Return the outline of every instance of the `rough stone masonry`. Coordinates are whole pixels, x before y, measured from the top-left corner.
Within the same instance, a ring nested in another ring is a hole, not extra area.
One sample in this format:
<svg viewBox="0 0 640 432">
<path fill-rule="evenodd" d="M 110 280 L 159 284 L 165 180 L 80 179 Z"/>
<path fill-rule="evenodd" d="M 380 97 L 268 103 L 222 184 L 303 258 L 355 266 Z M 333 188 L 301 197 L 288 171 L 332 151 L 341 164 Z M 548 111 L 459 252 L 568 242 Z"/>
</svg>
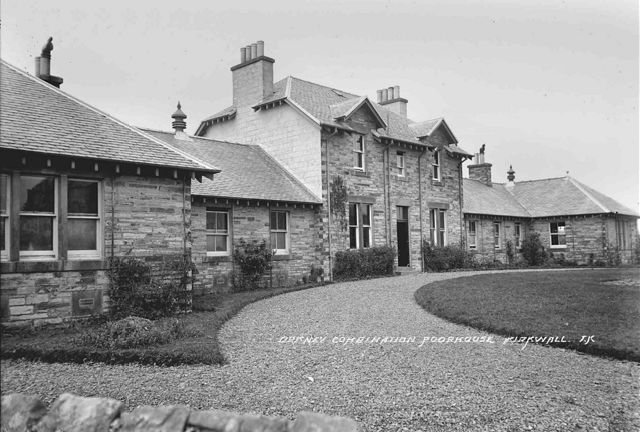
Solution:
<svg viewBox="0 0 640 432">
<path fill-rule="evenodd" d="M 60 395 L 48 411 L 40 399 L 35 396 L 14 393 L 2 397 L 1 406 L 1 431 L 14 432 L 32 431 L 45 432 L 63 431 L 68 432 L 100 432 L 104 431 L 133 432 L 175 432 L 179 431 L 200 432 L 356 432 L 360 430 L 356 422 L 352 419 L 341 417 L 333 417 L 311 412 L 299 412 L 294 422 L 288 419 L 227 412 L 218 410 L 196 411 L 183 406 L 164 406 L 160 407 L 144 406 L 138 407 L 130 412 L 122 412 L 124 404 L 117 400 L 105 398 L 81 397 L 67 393 Z"/>
</svg>

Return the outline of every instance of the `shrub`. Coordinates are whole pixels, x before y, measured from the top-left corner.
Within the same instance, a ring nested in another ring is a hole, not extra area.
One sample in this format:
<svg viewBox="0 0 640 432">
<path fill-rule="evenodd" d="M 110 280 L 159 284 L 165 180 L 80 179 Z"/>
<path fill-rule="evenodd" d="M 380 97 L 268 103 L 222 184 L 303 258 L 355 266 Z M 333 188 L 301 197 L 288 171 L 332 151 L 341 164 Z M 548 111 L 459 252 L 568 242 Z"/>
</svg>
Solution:
<svg viewBox="0 0 640 432">
<path fill-rule="evenodd" d="M 506 246 L 506 251 L 505 251 L 507 259 L 507 263 L 508 265 L 512 265 L 513 264 L 515 260 L 516 254 L 513 242 L 511 240 L 507 240 L 506 243 L 505 248 Z"/>
<path fill-rule="evenodd" d="M 371 277 L 388 275 L 392 275 L 394 270 L 395 249 L 388 246 L 381 246 L 364 249 L 342 251 L 336 252 L 333 270 L 333 276 L 335 280 L 361 279 Z"/>
<path fill-rule="evenodd" d="M 312 283 L 322 282 L 323 281 L 324 269 L 321 267 L 314 265 L 312 265 L 310 270 L 310 274 L 308 280 Z"/>
<path fill-rule="evenodd" d="M 439 272 L 453 269 L 470 268 L 475 266 L 474 263 L 473 255 L 462 247 L 458 246 L 448 246 L 438 247 L 431 246 L 428 241 L 424 241 L 422 251 L 424 259 L 425 267 L 427 271 Z"/>
<path fill-rule="evenodd" d="M 253 239 L 250 243 L 241 238 L 235 247 L 233 255 L 234 261 L 239 267 L 239 271 L 234 278 L 234 288 L 242 290 L 258 288 L 260 280 L 265 273 L 270 268 L 273 255 L 273 251 L 268 248 L 265 240 L 259 241 Z"/>
<path fill-rule="evenodd" d="M 73 340 L 74 344 L 81 347 L 89 347 L 106 350 L 136 348 L 146 346 L 166 344 L 182 337 L 189 336 L 196 336 L 195 331 L 187 331 L 183 323 L 175 319 L 154 322 L 144 318 L 131 316 L 120 320 L 109 322 L 99 327 L 88 328 Z"/>
<path fill-rule="evenodd" d="M 190 302 L 190 292 L 186 290 L 186 284 L 192 280 L 190 275 L 193 267 L 189 257 L 178 255 L 160 256 L 154 266 L 140 259 L 128 256 L 122 257 L 114 257 L 110 259 L 110 269 L 108 273 L 110 284 L 110 315 L 114 320 L 128 316 L 136 316 L 153 319 L 172 315 L 181 310 L 186 309 Z"/>
<path fill-rule="evenodd" d="M 543 265 L 547 259 L 547 254 L 544 247 L 541 242 L 539 233 L 534 232 L 528 234 L 522 243 L 521 250 L 522 255 L 527 264 L 531 266 Z"/>
</svg>

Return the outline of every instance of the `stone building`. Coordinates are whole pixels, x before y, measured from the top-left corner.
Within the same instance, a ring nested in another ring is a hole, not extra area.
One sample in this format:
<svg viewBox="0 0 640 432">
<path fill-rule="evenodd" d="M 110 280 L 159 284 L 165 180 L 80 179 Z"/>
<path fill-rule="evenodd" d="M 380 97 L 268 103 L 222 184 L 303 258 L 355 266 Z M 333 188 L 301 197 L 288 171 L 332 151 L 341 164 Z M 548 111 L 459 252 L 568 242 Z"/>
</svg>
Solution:
<svg viewBox="0 0 640 432">
<path fill-rule="evenodd" d="M 154 137 L 129 126 L 60 90 L 61 78 L 50 76 L 48 58 L 39 58 L 39 66 L 34 77 L 2 61 L 0 65 L 0 150 L 0 295 L 3 325 L 57 323 L 102 312 L 108 305 L 108 279 L 106 273 L 110 257 L 132 254 L 149 259 L 167 254 L 190 255 L 189 232 L 191 221 L 191 184 L 203 179 L 210 181 L 218 169 L 170 146 Z"/>
<path fill-rule="evenodd" d="M 616 260 L 617 255 L 623 263 L 633 262 L 637 236 L 637 226 L 638 212 L 627 208 L 609 197 L 583 184 L 569 176 L 516 182 L 514 169 L 509 168 L 506 183 L 493 183 L 491 172 L 492 165 L 484 160 L 484 154 L 477 154 L 469 167 L 469 178 L 464 180 L 464 215 L 466 230 L 466 245 L 468 249 L 488 259 L 507 263 L 507 243 L 510 242 L 517 257 L 523 240 L 529 232 L 538 232 L 544 247 L 556 257 L 585 264 L 601 261 Z"/>
<path fill-rule="evenodd" d="M 234 266 L 232 255 L 234 247 L 241 239 L 248 241 L 264 241 L 275 252 L 271 269 L 263 285 L 268 286 L 290 285 L 303 280 L 314 267 L 322 267 L 321 242 L 322 223 L 321 202 L 298 179 L 287 171 L 259 146 L 189 136 L 184 133 L 186 115 L 180 109 L 172 116 L 178 119 L 172 123 L 176 132 L 171 133 L 146 129 L 142 131 L 165 142 L 175 149 L 216 165 L 221 171 L 213 181 L 204 177 L 201 183 L 193 183 L 191 190 L 191 228 L 192 258 L 198 271 L 194 284 L 194 295 L 228 291 L 233 284 Z"/>
<path fill-rule="evenodd" d="M 326 274 L 331 274 L 332 260 L 336 251 L 389 244 L 397 249 L 397 266 L 421 269 L 421 239 L 428 238 L 435 244 L 459 243 L 463 239 L 462 194 L 462 162 L 470 155 L 457 146 L 457 140 L 444 119 L 414 122 L 407 118 L 407 100 L 401 97 L 397 86 L 377 91 L 377 101 L 330 87 L 313 83 L 289 76 L 274 83 L 273 59 L 264 55 L 264 44 L 259 42 L 241 49 L 240 63 L 232 67 L 233 97 L 232 105 L 203 120 L 195 134 L 199 136 L 258 145 L 303 183 L 321 205 L 321 261 Z"/>
</svg>

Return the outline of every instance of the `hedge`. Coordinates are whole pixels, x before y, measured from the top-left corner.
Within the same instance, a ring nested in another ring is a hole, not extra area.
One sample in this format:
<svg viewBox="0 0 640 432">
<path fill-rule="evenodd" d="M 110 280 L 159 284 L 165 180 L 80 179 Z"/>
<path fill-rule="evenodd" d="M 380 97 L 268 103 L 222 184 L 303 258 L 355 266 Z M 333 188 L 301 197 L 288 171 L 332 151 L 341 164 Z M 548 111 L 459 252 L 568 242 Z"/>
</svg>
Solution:
<svg viewBox="0 0 640 432">
<path fill-rule="evenodd" d="M 355 250 L 340 251 L 336 253 L 333 269 L 333 277 L 336 281 L 340 280 L 361 279 L 379 276 L 393 275 L 394 271 L 395 249 L 388 246 L 382 246 Z"/>
</svg>

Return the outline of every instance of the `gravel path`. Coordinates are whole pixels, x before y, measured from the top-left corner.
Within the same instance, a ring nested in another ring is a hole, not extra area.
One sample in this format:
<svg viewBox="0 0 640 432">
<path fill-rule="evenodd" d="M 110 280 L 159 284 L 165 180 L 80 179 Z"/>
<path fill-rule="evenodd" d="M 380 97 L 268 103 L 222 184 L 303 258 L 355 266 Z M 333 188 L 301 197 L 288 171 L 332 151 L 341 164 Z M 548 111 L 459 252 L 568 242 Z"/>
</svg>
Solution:
<svg viewBox="0 0 640 432">
<path fill-rule="evenodd" d="M 184 404 L 197 408 L 220 408 L 238 411 L 290 416 L 303 409 L 353 417 L 368 431 L 426 430 L 495 431 L 640 430 L 640 364 L 599 358 L 560 349 L 504 344 L 502 338 L 493 335 L 493 343 L 422 343 L 424 337 L 489 337 L 485 333 L 446 322 L 423 311 L 413 300 L 414 291 L 427 282 L 471 274 L 451 274 L 423 274 L 338 284 L 285 294 L 249 305 L 223 328 L 221 340 L 230 364 L 225 366 L 190 366 L 167 368 L 135 366 L 48 364 L 13 361 L 2 361 L 2 394 L 17 391 L 37 394 L 50 401 L 61 392 L 114 397 L 134 406 L 141 404 Z M 414 343 L 391 342 L 334 343 L 334 338 L 416 338 Z M 290 337 L 308 337 L 308 343 L 283 343 Z"/>
</svg>

